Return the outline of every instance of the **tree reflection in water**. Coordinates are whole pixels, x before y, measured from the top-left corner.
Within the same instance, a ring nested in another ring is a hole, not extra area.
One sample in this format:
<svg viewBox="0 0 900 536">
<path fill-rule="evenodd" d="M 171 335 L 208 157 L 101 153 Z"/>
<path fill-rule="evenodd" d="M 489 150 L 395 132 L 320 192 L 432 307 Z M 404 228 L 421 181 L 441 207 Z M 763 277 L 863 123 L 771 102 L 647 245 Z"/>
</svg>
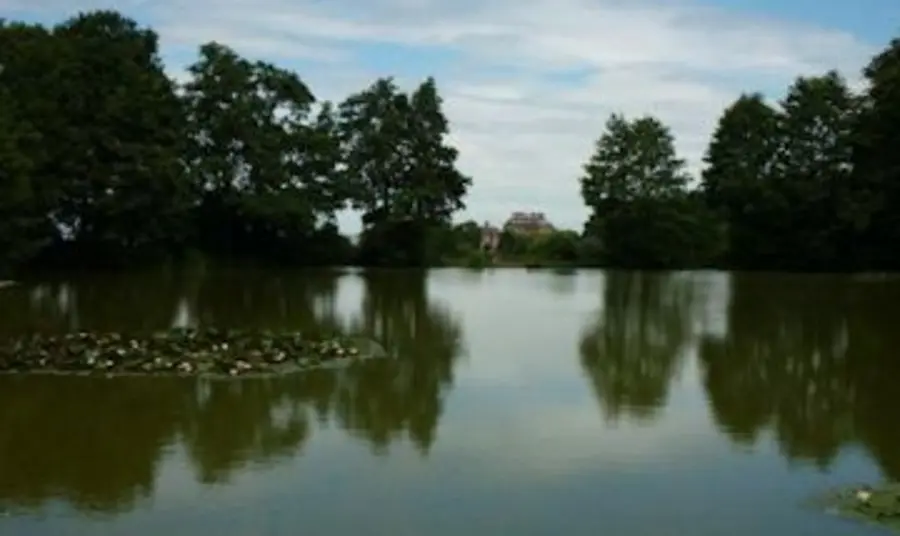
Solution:
<svg viewBox="0 0 900 536">
<path fill-rule="evenodd" d="M 895 351 L 900 345 L 900 333 L 895 324 L 900 315 L 900 281 L 893 279 L 866 280 L 841 276 L 782 276 L 732 275 L 727 334 L 724 338 L 706 338 L 700 352 L 704 380 L 716 422 L 735 441 L 753 445 L 763 431 L 772 430 L 785 456 L 793 460 L 805 460 L 827 469 L 842 447 L 859 441 L 864 444 L 890 478 L 900 478 L 900 427 L 894 410 L 900 406 L 900 392 L 895 385 L 900 373 L 900 362 Z"/>
<path fill-rule="evenodd" d="M 641 419 L 652 419 L 666 403 L 670 383 L 682 363 L 692 336 L 693 325 L 694 285 L 689 278 L 674 274 L 627 272 L 609 272 L 605 278 L 603 306 L 596 319 L 585 329 L 580 342 L 581 363 L 590 379 L 593 390 L 600 403 L 607 418 L 616 419 L 626 416 Z"/>
<path fill-rule="evenodd" d="M 183 443 L 202 483 L 222 483 L 249 464 L 271 464 L 296 455 L 313 435 L 315 420 L 334 423 L 382 453 L 391 442 L 406 437 L 425 455 L 433 443 L 444 395 L 453 382 L 453 365 L 463 347 L 461 326 L 448 310 L 428 300 L 425 273 L 373 272 L 362 275 L 363 295 L 358 314 L 341 316 L 334 300 L 341 279 L 333 273 L 287 273 L 228 267 L 183 274 L 159 273 L 101 281 L 85 279 L 36 290 L 23 287 L 3 296 L 3 311 L 19 311 L 16 315 L 0 312 L 4 335 L 35 329 L 163 329 L 178 324 L 301 330 L 309 334 L 367 336 L 380 342 L 393 357 L 284 377 L 235 381 L 164 378 L 133 378 L 125 379 L 0 376 L 0 506 L 39 508 L 54 499 L 61 499 L 80 509 L 110 513 L 129 510 L 137 500 L 152 495 L 156 472 L 169 444 Z M 67 300 L 57 299 L 64 287 Z"/>
</svg>

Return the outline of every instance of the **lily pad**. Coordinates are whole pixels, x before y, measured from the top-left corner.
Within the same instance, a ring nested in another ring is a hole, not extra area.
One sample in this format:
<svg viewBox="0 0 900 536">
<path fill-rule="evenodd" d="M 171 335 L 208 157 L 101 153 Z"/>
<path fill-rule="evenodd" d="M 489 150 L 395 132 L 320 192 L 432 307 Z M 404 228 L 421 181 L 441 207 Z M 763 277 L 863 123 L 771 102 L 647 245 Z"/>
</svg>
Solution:
<svg viewBox="0 0 900 536">
<path fill-rule="evenodd" d="M 351 362 L 386 355 L 383 348 L 372 340 L 338 338 L 312 340 L 297 332 L 282 332 L 182 328 L 150 334 L 134 334 L 107 332 L 81 332 L 58 335 L 34 334 L 11 340 L 0 347 L 0 373 L 60 373 L 116 375 L 215 375 L 232 377 L 265 374 L 283 374 L 331 364 Z"/>
<path fill-rule="evenodd" d="M 829 512 L 845 517 L 879 525 L 900 533 L 900 482 L 888 482 L 877 486 L 859 485 L 833 490 L 813 499 L 813 504 Z"/>
</svg>

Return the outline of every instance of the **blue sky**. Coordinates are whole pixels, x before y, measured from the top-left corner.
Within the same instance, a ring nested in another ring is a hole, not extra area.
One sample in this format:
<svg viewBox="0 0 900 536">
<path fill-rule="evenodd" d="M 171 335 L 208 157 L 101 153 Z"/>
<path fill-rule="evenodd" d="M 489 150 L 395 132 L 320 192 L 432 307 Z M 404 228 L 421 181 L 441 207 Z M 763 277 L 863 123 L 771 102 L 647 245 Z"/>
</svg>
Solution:
<svg viewBox="0 0 900 536">
<path fill-rule="evenodd" d="M 900 36 L 900 2 L 892 0 L 792 0 L 788 1 L 766 0 L 707 0 L 708 4 L 748 14 L 762 14 L 795 23 L 817 25 L 824 28 L 832 28 L 844 30 L 874 42 L 888 41 L 893 36 Z"/>
<path fill-rule="evenodd" d="M 739 0 L 463 0 L 411 0 L 85 0 L 77 8 L 116 8 L 160 32 L 164 58 L 172 75 L 181 78 L 199 43 L 214 39 L 226 43 L 248 57 L 266 59 L 297 70 L 320 98 L 338 100 L 380 76 L 394 75 L 407 87 L 432 74 L 438 81 L 452 129 L 451 141 L 461 150 L 459 167 L 474 178 L 466 211 L 458 216 L 500 223 L 513 210 L 541 210 L 560 226 L 580 227 L 586 215 L 579 196 L 577 177 L 609 113 L 655 114 L 673 129 L 679 151 L 696 174 L 707 139 L 722 108 L 743 90 L 759 90 L 776 100 L 794 77 L 837 68 L 855 84 L 866 59 L 900 33 L 900 0 L 792 0 L 788 2 Z M 0 0 L 0 13 L 9 18 L 53 22 L 71 14 L 73 3 L 61 0 Z M 359 226 L 356 214 L 342 214 L 341 227 L 353 233 Z"/>
</svg>

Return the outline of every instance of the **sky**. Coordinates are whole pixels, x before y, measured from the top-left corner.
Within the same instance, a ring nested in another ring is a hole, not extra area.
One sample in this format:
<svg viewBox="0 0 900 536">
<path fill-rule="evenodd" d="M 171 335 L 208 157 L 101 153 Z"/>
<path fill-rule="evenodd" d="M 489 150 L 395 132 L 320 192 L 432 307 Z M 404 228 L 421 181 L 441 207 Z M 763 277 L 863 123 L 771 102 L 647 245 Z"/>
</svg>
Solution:
<svg viewBox="0 0 900 536">
<path fill-rule="evenodd" d="M 298 72 L 319 98 L 338 101 L 383 76 L 394 76 L 401 86 L 410 89 L 429 75 L 436 77 L 451 126 L 450 140 L 460 151 L 459 168 L 473 178 L 466 209 L 456 217 L 501 224 L 512 211 L 541 211 L 558 226 L 580 229 L 588 213 L 580 198 L 578 179 L 610 112 L 633 117 L 652 113 L 673 129 L 679 153 L 695 176 L 700 172 L 705 145 L 721 111 L 743 91 L 759 91 L 776 101 L 795 77 L 837 69 L 855 84 L 866 61 L 900 32 L 900 3 L 896 0 L 457 0 L 453 2 L 429 0 L 93 0 L 0 0 L 0 17 L 53 23 L 71 16 L 74 9 L 114 8 L 159 32 L 163 57 L 172 76 L 181 77 L 196 55 L 197 45 L 214 39 L 249 58 L 267 60 Z M 339 217 L 343 231 L 358 232 L 359 215 L 347 212 Z"/>
</svg>

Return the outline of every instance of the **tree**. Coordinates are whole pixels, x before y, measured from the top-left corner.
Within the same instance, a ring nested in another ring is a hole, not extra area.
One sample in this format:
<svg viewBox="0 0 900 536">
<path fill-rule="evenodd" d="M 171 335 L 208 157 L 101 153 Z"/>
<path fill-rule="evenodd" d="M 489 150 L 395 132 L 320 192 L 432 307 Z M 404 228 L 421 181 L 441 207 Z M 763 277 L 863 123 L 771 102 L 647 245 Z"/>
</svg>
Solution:
<svg viewBox="0 0 900 536">
<path fill-rule="evenodd" d="M 234 253 L 256 253 L 281 258 L 307 254 L 318 233 L 332 233 L 336 210 L 344 206 L 344 192 L 336 182 L 339 147 L 333 134 L 334 126 L 330 104 L 324 102 L 313 115 L 314 95 L 296 74 L 264 62 L 246 60 L 224 45 L 209 42 L 201 47 L 199 60 L 189 68 L 192 78 L 183 88 L 183 98 L 188 110 L 190 143 L 187 161 L 200 202 L 200 223 L 201 241 L 214 251 Z"/>
<path fill-rule="evenodd" d="M 33 163 L 23 149 L 28 137 L 35 134 L 25 124 L 17 119 L 14 114 L 15 106 L 10 92 L 0 82 L 0 251 L 4 252 L 4 256 L 0 258 L 0 278 L 6 272 L 31 259 L 45 245 L 41 222 L 45 220 L 35 209 L 37 205 L 32 181 Z"/>
<path fill-rule="evenodd" d="M 61 54 L 52 35 L 42 26 L 0 21 L 0 272 L 16 270 L 35 259 L 58 234 L 50 216 L 59 200 L 60 181 L 48 171 L 56 161 L 52 156 L 64 147 L 59 135 L 64 125 L 56 92 L 60 86 L 57 67 Z"/>
<path fill-rule="evenodd" d="M 864 70 L 864 75 L 868 83 L 854 145 L 852 180 L 859 204 L 869 209 L 870 218 L 858 238 L 858 246 L 854 254 L 868 268 L 900 269 L 900 250 L 896 247 L 900 240 L 900 150 L 900 93 L 900 38 L 896 38 L 882 51 L 874 57 Z"/>
<path fill-rule="evenodd" d="M 733 264 L 746 266 L 767 255 L 771 234 L 765 230 L 769 224 L 768 211 L 773 202 L 770 196 L 775 157 L 778 149 L 778 115 L 775 109 L 768 105 L 759 93 L 742 95 L 724 111 L 713 134 L 704 158 L 707 167 L 702 171 L 701 189 L 709 206 L 728 221 L 729 261 Z"/>
<path fill-rule="evenodd" d="M 852 242 L 853 230 L 865 215 L 850 183 L 852 134 L 857 112 L 857 100 L 836 71 L 821 76 L 796 78 L 777 110 L 767 105 L 760 94 L 743 95 L 722 114 L 706 155 L 707 168 L 703 172 L 703 191 L 708 203 L 728 220 L 731 265 L 750 268 L 821 269 L 839 266 L 847 260 L 846 250 Z"/>
<path fill-rule="evenodd" d="M 157 35 L 151 30 L 141 28 L 133 21 L 113 11 L 98 11 L 78 15 L 54 28 L 52 37 L 58 41 L 58 101 L 62 135 L 48 170 L 61 186 L 55 221 L 72 234 L 71 248 L 77 247 L 80 259 L 103 263 L 118 262 L 124 263 L 150 255 L 160 255 L 177 244 L 179 233 L 186 223 L 187 197 L 181 163 L 183 113 L 172 83 L 165 74 L 158 54 Z"/>
<path fill-rule="evenodd" d="M 579 235 L 575 231 L 567 230 L 552 230 L 544 233 L 540 233 L 533 237 L 529 246 L 529 255 L 534 263 L 546 262 L 553 263 L 574 263 L 579 258 Z"/>
<path fill-rule="evenodd" d="M 461 252 L 465 252 L 475 250 L 481 248 L 482 234 L 482 226 L 473 220 L 468 220 L 452 227 L 452 231 L 456 249 Z"/>
<path fill-rule="evenodd" d="M 789 268 L 822 269 L 840 264 L 842 260 L 840 248 L 855 217 L 848 181 L 852 167 L 852 130 L 856 122 L 857 100 L 839 75 L 833 71 L 818 77 L 801 77 L 796 80 L 781 103 L 779 148 L 775 161 L 776 181 L 769 186 L 781 200 L 778 232 L 773 237 L 783 263 Z"/>
<path fill-rule="evenodd" d="M 597 141 L 594 153 L 584 168 L 584 174 L 580 180 L 583 199 L 592 213 L 585 227 L 584 241 L 596 240 L 602 245 L 589 248 L 603 256 L 602 263 L 623 267 L 665 268 L 708 263 L 713 252 L 712 245 L 720 242 L 714 233 L 717 229 L 703 205 L 688 197 L 686 187 L 688 180 L 684 161 L 676 155 L 673 138 L 668 128 L 655 118 L 643 117 L 630 122 L 620 115 L 612 115 L 606 124 L 606 131 Z M 597 262 L 586 258 L 589 263 Z"/>
<path fill-rule="evenodd" d="M 739 214 L 746 206 L 745 192 L 752 189 L 760 190 L 765 184 L 764 180 L 772 175 L 777 147 L 778 116 L 776 110 L 767 104 L 760 93 L 743 94 L 725 110 L 719 120 L 704 158 L 707 165 L 702 174 L 702 188 L 711 206 L 725 210 L 730 214 Z"/>
<path fill-rule="evenodd" d="M 347 98 L 339 107 L 339 129 L 346 175 L 352 187 L 353 206 L 362 211 L 363 230 L 361 249 L 365 261 L 380 264 L 425 264 L 429 261 L 425 245 L 431 228 L 448 224 L 453 213 L 464 208 L 464 198 L 472 180 L 456 169 L 457 150 L 445 142 L 449 127 L 434 80 L 428 78 L 410 95 L 401 92 L 391 77 L 378 80 L 368 88 Z"/>
<path fill-rule="evenodd" d="M 637 199 L 656 199 L 669 198 L 681 194 L 689 181 L 684 161 L 677 157 L 674 146 L 674 139 L 669 129 L 656 118 L 647 115 L 629 122 L 624 116 L 612 114 L 606 123 L 606 130 L 596 143 L 594 152 L 584 169 L 584 174 L 580 180 L 582 196 L 588 207 L 596 212 L 602 212 L 612 206 Z"/>
</svg>

